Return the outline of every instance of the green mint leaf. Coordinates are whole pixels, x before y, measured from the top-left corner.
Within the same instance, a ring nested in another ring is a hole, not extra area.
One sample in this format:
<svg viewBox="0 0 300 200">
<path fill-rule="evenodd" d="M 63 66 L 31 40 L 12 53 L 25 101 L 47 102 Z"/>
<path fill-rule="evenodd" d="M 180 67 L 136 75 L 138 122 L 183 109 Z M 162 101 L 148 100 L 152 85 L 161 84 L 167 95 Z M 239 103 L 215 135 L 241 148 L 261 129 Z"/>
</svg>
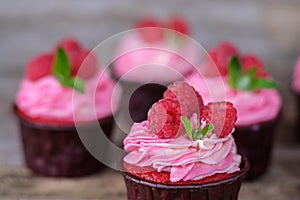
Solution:
<svg viewBox="0 0 300 200">
<path fill-rule="evenodd" d="M 243 90 L 252 90 L 251 87 L 255 87 L 255 81 L 254 77 L 256 72 L 256 68 L 251 68 L 249 71 L 244 74 L 241 74 L 239 78 L 237 79 L 236 84 L 236 89 Z"/>
<path fill-rule="evenodd" d="M 57 51 L 54 63 L 53 74 L 55 76 L 60 79 L 64 77 L 69 77 L 71 73 L 71 67 L 69 59 L 65 51 L 60 47 L 59 47 Z"/>
<path fill-rule="evenodd" d="M 235 56 L 230 60 L 229 65 L 229 74 L 228 81 L 229 85 L 235 89 L 237 89 L 236 86 L 239 79 L 242 73 L 242 67 L 237 57 Z"/>
<path fill-rule="evenodd" d="M 84 81 L 82 79 L 75 77 L 71 77 L 73 78 L 69 79 L 71 84 L 71 87 L 80 92 L 83 93 L 85 92 Z"/>
<path fill-rule="evenodd" d="M 180 118 L 185 128 L 186 132 L 188 136 L 191 140 L 199 140 L 203 139 L 203 137 L 211 133 L 214 128 L 215 127 L 211 124 L 206 125 L 203 129 L 200 129 L 200 121 L 198 120 L 195 128 L 192 127 L 192 123 L 191 122 L 188 118 L 181 116 Z"/>
<path fill-rule="evenodd" d="M 264 88 L 270 88 L 268 89 L 276 88 L 278 87 L 276 82 L 274 82 L 274 81 L 261 78 L 257 78 L 258 84 L 259 85 Z"/>
<path fill-rule="evenodd" d="M 192 124 L 188 118 L 181 116 L 180 118 L 182 122 L 189 137 L 189 138 L 193 140 L 193 129 Z"/>
<path fill-rule="evenodd" d="M 72 88 L 82 93 L 84 93 L 84 89 L 85 87 L 84 82 L 82 79 L 75 77 L 71 76 L 71 65 L 68 57 L 66 52 L 62 49 L 64 48 L 59 47 L 56 54 L 55 58 L 54 65 L 52 72 L 53 75 L 57 78 L 61 85 L 65 86 L 66 87 Z"/>
<path fill-rule="evenodd" d="M 262 88 L 264 88 L 273 89 L 277 87 L 277 84 L 273 81 L 264 78 L 258 77 L 256 77 L 256 71 L 257 71 L 256 67 L 253 67 L 246 72 L 243 72 L 242 67 L 239 60 L 235 55 L 230 61 L 229 64 L 229 68 L 228 83 L 232 88 L 237 90 L 252 91 L 258 90 Z"/>
<path fill-rule="evenodd" d="M 202 134 L 201 130 L 196 128 L 197 129 L 193 129 L 193 140 L 199 140 L 203 138 L 203 134 Z"/>
<path fill-rule="evenodd" d="M 210 134 L 214 128 L 214 125 L 213 124 L 209 124 L 205 126 L 201 131 L 202 135 L 204 136 Z"/>
</svg>

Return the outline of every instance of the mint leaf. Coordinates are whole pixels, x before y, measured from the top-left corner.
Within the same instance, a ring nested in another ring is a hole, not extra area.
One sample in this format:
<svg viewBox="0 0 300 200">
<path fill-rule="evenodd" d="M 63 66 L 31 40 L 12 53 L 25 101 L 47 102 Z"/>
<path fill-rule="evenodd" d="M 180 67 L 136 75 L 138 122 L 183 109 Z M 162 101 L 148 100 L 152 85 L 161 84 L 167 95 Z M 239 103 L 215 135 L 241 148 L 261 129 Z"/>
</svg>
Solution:
<svg viewBox="0 0 300 200">
<path fill-rule="evenodd" d="M 199 119 L 198 121 L 195 128 L 192 127 L 192 124 L 190 120 L 189 119 L 182 116 L 180 118 L 185 128 L 186 132 L 188 136 L 191 140 L 199 140 L 203 139 L 203 137 L 211 133 L 214 128 L 215 127 L 211 124 L 206 125 L 203 129 L 200 129 L 200 123 Z"/>
<path fill-rule="evenodd" d="M 64 86 L 68 87 L 73 88 L 78 91 L 82 93 L 84 93 L 85 89 L 84 91 L 84 83 L 81 79 L 73 77 L 66 79 L 61 79 L 60 83 Z"/>
<path fill-rule="evenodd" d="M 214 128 L 214 125 L 213 124 L 209 124 L 205 126 L 201 131 L 202 135 L 204 136 L 210 134 Z"/>
<path fill-rule="evenodd" d="M 65 51 L 60 47 L 59 47 L 56 54 L 53 71 L 53 75 L 54 75 L 59 78 L 67 77 L 70 76 L 71 72 L 71 65 L 68 57 Z"/>
<path fill-rule="evenodd" d="M 199 140 L 203 138 L 203 134 L 202 134 L 200 129 L 195 128 L 194 130 L 193 128 L 193 136 L 192 140 Z"/>
<path fill-rule="evenodd" d="M 261 78 L 258 78 L 257 82 L 258 80 L 258 85 L 263 86 L 265 88 L 271 88 L 269 89 L 273 88 L 277 88 L 278 86 L 276 82 Z"/>
<path fill-rule="evenodd" d="M 84 81 L 81 79 L 77 77 L 71 76 L 71 65 L 68 56 L 64 50 L 62 49 L 64 48 L 59 47 L 56 54 L 55 58 L 54 65 L 52 72 L 53 76 L 57 78 L 61 85 L 65 86 L 66 87 L 72 88 L 82 93 L 84 93 L 84 87 L 85 89 Z"/>
<path fill-rule="evenodd" d="M 235 89 L 237 89 L 236 87 L 238 80 L 242 73 L 242 67 L 237 57 L 235 56 L 230 60 L 229 65 L 229 76 L 228 81 L 229 85 Z"/>
<path fill-rule="evenodd" d="M 189 137 L 191 139 L 193 138 L 193 134 L 192 132 L 193 130 L 191 121 L 187 118 L 182 116 L 180 118 L 182 122 Z"/>
<path fill-rule="evenodd" d="M 254 91 L 258 90 L 262 88 L 272 89 L 277 87 L 277 85 L 274 81 L 259 77 L 256 77 L 256 71 L 257 71 L 256 67 L 254 67 L 250 68 L 247 72 L 243 72 L 242 67 L 239 60 L 235 55 L 230 61 L 229 63 L 229 67 L 228 84 L 234 89 L 239 90 L 250 91 Z"/>
</svg>

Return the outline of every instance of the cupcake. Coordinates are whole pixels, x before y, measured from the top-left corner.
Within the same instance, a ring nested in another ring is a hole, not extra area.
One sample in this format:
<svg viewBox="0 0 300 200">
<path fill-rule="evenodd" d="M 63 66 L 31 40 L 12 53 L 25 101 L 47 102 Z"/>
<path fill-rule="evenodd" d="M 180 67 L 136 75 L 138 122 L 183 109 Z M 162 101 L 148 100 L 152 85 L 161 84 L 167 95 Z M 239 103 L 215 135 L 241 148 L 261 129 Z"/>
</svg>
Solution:
<svg viewBox="0 0 300 200">
<path fill-rule="evenodd" d="M 203 199 L 214 199 L 218 200 L 227 199 L 238 199 L 238 194 L 242 180 L 245 176 L 249 166 L 247 160 L 238 154 L 232 134 L 237 117 L 236 110 L 230 102 L 211 102 L 204 106 L 201 96 L 189 85 L 185 82 L 176 82 L 170 85 L 164 94 L 164 98 L 153 104 L 148 114 L 148 119 L 139 123 L 134 123 L 130 132 L 124 140 L 124 148 L 128 153 L 123 160 L 125 171 L 123 174 L 127 189 L 127 196 L 129 200 L 138 199 L 184 199 L 189 200 L 202 198 Z"/>
<path fill-rule="evenodd" d="M 297 118 L 296 122 L 297 122 L 296 132 L 296 136 L 299 142 L 300 140 L 300 135 L 299 131 L 298 131 L 300 127 L 300 122 L 299 124 L 300 118 L 300 57 L 299 57 L 294 68 L 294 70 L 292 82 L 292 88 L 291 88 L 293 92 L 296 99 L 297 111 Z"/>
<path fill-rule="evenodd" d="M 111 132 L 113 121 L 112 115 L 117 109 L 117 99 L 114 103 L 112 99 L 112 94 L 114 86 L 114 81 L 110 79 L 108 75 L 103 73 L 99 67 L 95 56 L 89 50 L 82 48 L 76 40 L 72 39 L 65 39 L 60 42 L 53 52 L 43 53 L 30 60 L 26 66 L 24 78 L 16 95 L 14 105 L 16 114 L 19 121 L 21 137 L 26 165 L 36 174 L 45 176 L 66 177 L 80 176 L 93 173 L 99 171 L 103 166 L 100 162 L 89 153 L 80 139 L 79 130 L 81 135 L 87 135 L 99 128 L 99 124 L 108 138 Z M 104 143 L 102 149 L 105 150 Z"/>
<path fill-rule="evenodd" d="M 237 110 L 238 119 L 236 123 L 235 131 L 233 135 L 237 144 L 238 152 L 244 155 L 248 158 L 251 167 L 247 176 L 248 180 L 254 179 L 265 173 L 269 165 L 272 152 L 272 148 L 275 129 L 280 116 L 281 106 L 281 98 L 276 88 L 276 83 L 272 80 L 265 70 L 261 61 L 255 55 L 241 55 L 235 47 L 229 43 L 222 43 L 208 52 L 218 69 L 209 74 L 209 68 L 206 66 L 200 66 L 199 72 L 189 75 L 186 80 L 198 90 L 196 91 L 201 91 L 204 102 L 220 100 L 225 100 L 233 103 Z M 199 73 L 203 69 L 204 75 L 201 76 Z M 216 71 L 222 76 L 217 76 Z M 218 80 L 220 84 L 215 84 Z"/>
<path fill-rule="evenodd" d="M 137 23 L 134 30 L 127 32 L 121 39 L 116 49 L 115 59 L 111 65 L 112 73 L 117 80 L 119 80 L 125 91 L 124 101 L 126 105 L 124 109 L 127 111 L 129 105 L 129 112 L 130 116 L 134 122 L 141 122 L 147 118 L 147 112 L 153 103 L 162 98 L 163 93 L 169 83 L 182 79 L 183 75 L 186 75 L 193 70 L 193 65 L 199 61 L 199 51 L 196 45 L 187 38 L 189 34 L 189 28 L 186 22 L 182 19 L 178 17 L 173 17 L 166 23 L 153 19 L 143 19 Z"/>
</svg>

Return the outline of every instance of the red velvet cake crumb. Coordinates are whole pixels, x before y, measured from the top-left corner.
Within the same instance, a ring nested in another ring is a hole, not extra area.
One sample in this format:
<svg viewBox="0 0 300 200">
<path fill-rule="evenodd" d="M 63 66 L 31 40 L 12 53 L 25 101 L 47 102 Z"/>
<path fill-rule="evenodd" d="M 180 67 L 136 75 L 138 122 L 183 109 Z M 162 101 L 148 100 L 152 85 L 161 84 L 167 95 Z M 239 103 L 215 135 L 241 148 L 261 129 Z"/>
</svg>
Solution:
<svg viewBox="0 0 300 200">
<path fill-rule="evenodd" d="M 158 183 L 172 185 L 185 185 L 202 184 L 206 183 L 213 182 L 225 179 L 233 175 L 234 173 L 229 174 L 225 173 L 220 173 L 198 180 L 183 181 L 183 180 L 175 182 L 171 182 L 170 179 L 170 173 L 168 172 L 157 172 L 154 168 L 150 167 L 140 167 L 124 162 L 123 164 L 127 172 L 143 180 Z"/>
</svg>

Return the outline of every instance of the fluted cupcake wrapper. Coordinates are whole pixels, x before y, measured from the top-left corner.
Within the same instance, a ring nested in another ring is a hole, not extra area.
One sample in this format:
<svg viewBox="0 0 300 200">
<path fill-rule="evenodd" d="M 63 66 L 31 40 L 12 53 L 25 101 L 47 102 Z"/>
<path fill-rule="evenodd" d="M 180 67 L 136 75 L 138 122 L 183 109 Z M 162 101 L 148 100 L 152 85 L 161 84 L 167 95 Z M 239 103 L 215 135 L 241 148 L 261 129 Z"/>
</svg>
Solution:
<svg viewBox="0 0 300 200">
<path fill-rule="evenodd" d="M 234 136 L 236 145 L 237 145 L 238 153 L 245 155 L 249 161 L 250 165 L 249 173 L 247 173 L 246 180 L 254 180 L 258 178 L 264 174 L 268 169 L 272 155 L 272 152 L 274 140 L 274 135 L 276 127 L 280 118 L 280 113 L 277 118 L 271 121 L 257 124 L 250 126 L 236 127 L 233 135 Z"/>
<path fill-rule="evenodd" d="M 17 114 L 19 121 L 21 137 L 24 152 L 25 162 L 28 168 L 29 168 L 36 174 L 44 176 L 63 177 L 76 177 L 94 173 L 100 170 L 104 167 L 100 162 L 89 153 L 81 141 L 75 126 L 64 126 L 44 125 L 30 121 Z M 99 124 L 107 136 L 109 136 L 112 128 L 113 118 L 110 116 L 100 121 L 93 122 L 83 125 L 81 125 L 80 130 L 86 132 L 86 134 L 96 130 Z M 104 151 L 105 147 L 103 147 Z"/>
<path fill-rule="evenodd" d="M 241 169 L 240 171 L 225 179 L 209 183 L 202 184 L 188 185 L 169 185 L 150 182 L 136 178 L 136 177 L 128 173 L 123 173 L 124 178 L 127 190 L 127 194 L 128 200 L 176 200 L 237 200 L 242 181 L 246 174 L 249 168 L 248 162 L 246 158 L 243 158 L 243 162 L 241 164 Z"/>
</svg>

